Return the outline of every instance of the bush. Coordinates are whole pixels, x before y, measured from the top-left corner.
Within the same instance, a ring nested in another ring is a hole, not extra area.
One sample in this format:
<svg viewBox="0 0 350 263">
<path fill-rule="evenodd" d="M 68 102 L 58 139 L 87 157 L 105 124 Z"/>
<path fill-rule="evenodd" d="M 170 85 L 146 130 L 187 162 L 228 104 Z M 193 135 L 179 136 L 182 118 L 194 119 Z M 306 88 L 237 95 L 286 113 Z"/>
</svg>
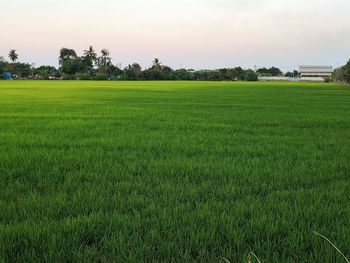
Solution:
<svg viewBox="0 0 350 263">
<path fill-rule="evenodd" d="M 80 73 L 76 73 L 75 76 L 77 80 L 91 80 L 92 78 L 91 74 L 87 72 L 78 72 Z"/>
<path fill-rule="evenodd" d="M 349 83 L 350 83 L 350 59 L 347 64 L 342 68 L 344 76 L 345 81 Z"/>
<path fill-rule="evenodd" d="M 244 75 L 244 80 L 249 81 L 257 81 L 258 79 L 257 74 L 252 70 L 247 70 Z"/>
<path fill-rule="evenodd" d="M 108 74 L 101 72 L 97 72 L 94 78 L 96 80 L 108 80 L 109 78 Z"/>
<path fill-rule="evenodd" d="M 73 75 L 68 74 L 64 73 L 62 73 L 61 78 L 63 80 L 76 80 L 76 77 Z"/>
</svg>

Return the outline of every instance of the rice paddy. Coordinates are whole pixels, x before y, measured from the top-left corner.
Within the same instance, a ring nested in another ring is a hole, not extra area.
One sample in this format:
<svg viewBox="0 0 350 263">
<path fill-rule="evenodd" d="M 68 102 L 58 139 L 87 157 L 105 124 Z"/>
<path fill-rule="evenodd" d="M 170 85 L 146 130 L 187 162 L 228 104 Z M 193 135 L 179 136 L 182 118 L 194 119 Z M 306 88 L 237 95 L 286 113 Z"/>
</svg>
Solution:
<svg viewBox="0 0 350 263">
<path fill-rule="evenodd" d="M 312 231 L 317 231 L 334 242 L 345 255 L 350 256 L 350 89 L 343 85 L 331 84 L 236 82 L 150 82 L 29 81 L 0 81 L 0 262 L 222 262 L 224 258 L 232 262 L 246 262 L 249 253 L 253 252 L 264 262 L 345 262 L 335 249 Z"/>
</svg>

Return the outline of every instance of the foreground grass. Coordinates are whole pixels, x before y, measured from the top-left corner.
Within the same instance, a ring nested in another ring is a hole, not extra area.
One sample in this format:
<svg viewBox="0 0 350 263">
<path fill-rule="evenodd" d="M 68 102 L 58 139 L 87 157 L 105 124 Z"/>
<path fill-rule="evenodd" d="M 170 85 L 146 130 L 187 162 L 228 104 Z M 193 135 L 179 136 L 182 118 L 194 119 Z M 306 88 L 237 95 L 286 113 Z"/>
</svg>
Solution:
<svg viewBox="0 0 350 263">
<path fill-rule="evenodd" d="M 342 86 L 330 84 L 177 82 L 77 82 L 14 81 L 0 83 L 0 262 L 68 262 L 91 261 L 138 262 L 220 262 L 222 257 L 234 262 L 243 262 L 251 250 L 264 262 L 343 262 L 342 257 L 321 239 L 313 235 L 313 230 L 324 234 L 338 245 L 345 255 L 349 255 L 350 233 L 350 90 Z"/>
</svg>

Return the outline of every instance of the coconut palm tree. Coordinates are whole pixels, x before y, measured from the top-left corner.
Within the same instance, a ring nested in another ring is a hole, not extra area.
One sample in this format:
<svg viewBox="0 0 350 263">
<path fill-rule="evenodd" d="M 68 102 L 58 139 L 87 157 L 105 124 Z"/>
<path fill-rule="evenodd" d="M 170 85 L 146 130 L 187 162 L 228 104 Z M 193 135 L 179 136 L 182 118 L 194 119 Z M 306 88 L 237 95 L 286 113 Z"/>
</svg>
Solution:
<svg viewBox="0 0 350 263">
<path fill-rule="evenodd" d="M 98 63 L 100 67 L 103 66 L 101 67 L 106 67 L 110 65 L 111 63 L 111 58 L 109 56 L 110 53 L 109 53 L 108 49 L 102 49 L 101 52 L 101 57 L 99 59 L 99 63 Z"/>
<path fill-rule="evenodd" d="M 159 67 L 161 63 L 159 60 L 159 58 L 155 58 L 153 62 L 153 66 L 155 67 Z"/>
<path fill-rule="evenodd" d="M 91 47 L 90 45 L 88 50 L 84 50 L 84 55 L 86 59 L 90 62 L 92 67 L 93 67 L 94 63 L 95 65 L 97 60 L 97 55 L 95 51 L 92 46 Z"/>
<path fill-rule="evenodd" d="M 10 50 L 9 54 L 8 55 L 10 59 L 13 63 L 17 60 L 19 56 L 18 55 L 16 52 L 16 50 Z"/>
</svg>

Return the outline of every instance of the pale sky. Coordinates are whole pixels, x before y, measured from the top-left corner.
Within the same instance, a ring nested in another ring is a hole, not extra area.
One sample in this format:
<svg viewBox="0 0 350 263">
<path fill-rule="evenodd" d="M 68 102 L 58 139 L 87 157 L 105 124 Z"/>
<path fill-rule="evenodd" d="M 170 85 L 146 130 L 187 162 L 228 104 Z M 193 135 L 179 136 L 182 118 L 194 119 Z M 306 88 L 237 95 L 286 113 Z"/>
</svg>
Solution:
<svg viewBox="0 0 350 263">
<path fill-rule="evenodd" d="M 104 48 L 109 48 L 114 64 L 121 63 L 123 67 L 133 62 L 138 62 L 144 67 L 150 65 L 153 58 L 158 57 L 164 64 L 177 68 L 182 67 L 198 69 L 241 66 L 246 67 L 278 66 L 284 71 L 296 68 L 301 64 L 329 64 L 335 66 L 344 64 L 350 57 L 350 0 L 175 0 L 6 0 L 0 4 L 0 56 L 6 57 L 10 49 L 17 49 L 21 62 L 32 62 L 37 65 L 48 64 L 57 66 L 60 47 L 74 48 L 80 56 L 90 44 L 98 51 Z"/>
</svg>

